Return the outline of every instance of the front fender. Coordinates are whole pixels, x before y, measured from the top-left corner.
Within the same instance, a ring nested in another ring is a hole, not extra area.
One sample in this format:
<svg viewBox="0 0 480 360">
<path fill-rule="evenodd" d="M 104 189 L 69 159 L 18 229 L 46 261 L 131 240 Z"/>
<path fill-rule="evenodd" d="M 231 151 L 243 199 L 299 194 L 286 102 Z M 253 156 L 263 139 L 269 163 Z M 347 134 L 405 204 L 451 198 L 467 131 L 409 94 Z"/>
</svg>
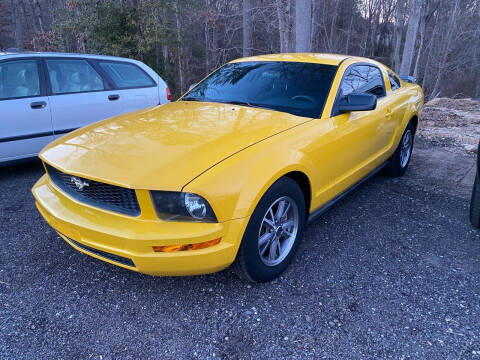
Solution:
<svg viewBox="0 0 480 360">
<path fill-rule="evenodd" d="M 303 173 L 310 178 L 309 169 L 314 167 L 310 160 L 302 151 L 286 147 L 280 148 L 262 143 L 246 149 L 232 157 L 225 160 L 221 163 L 202 174 L 184 187 L 183 191 L 195 193 L 207 198 L 220 222 L 250 216 L 263 195 L 274 182 L 289 172 L 298 171 Z"/>
</svg>

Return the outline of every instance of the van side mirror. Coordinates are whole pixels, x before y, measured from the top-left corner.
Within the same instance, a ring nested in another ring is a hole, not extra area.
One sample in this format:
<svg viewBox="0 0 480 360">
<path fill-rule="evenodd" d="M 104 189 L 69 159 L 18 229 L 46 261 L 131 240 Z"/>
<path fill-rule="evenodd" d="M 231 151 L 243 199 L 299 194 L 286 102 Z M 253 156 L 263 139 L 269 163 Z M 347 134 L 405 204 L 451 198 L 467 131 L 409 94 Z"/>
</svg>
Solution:
<svg viewBox="0 0 480 360">
<path fill-rule="evenodd" d="M 339 100 L 338 107 L 338 112 L 342 113 L 354 111 L 364 111 L 375 110 L 377 102 L 377 98 L 375 95 L 367 94 L 349 94 Z"/>
</svg>

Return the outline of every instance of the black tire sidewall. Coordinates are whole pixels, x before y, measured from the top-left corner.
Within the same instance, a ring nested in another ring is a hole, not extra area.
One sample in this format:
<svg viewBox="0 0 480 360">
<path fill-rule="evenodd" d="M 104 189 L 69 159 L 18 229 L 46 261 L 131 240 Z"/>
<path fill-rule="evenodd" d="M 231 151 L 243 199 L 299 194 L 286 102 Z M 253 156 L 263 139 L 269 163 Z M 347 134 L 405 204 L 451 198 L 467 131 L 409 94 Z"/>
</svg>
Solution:
<svg viewBox="0 0 480 360">
<path fill-rule="evenodd" d="M 480 228 L 480 174 L 477 172 L 476 176 L 472 193 L 470 208 L 470 220 L 472 225 L 476 228 Z"/>
<path fill-rule="evenodd" d="M 250 279 L 257 282 L 267 282 L 279 276 L 290 264 L 296 252 L 303 234 L 306 216 L 305 202 L 302 191 L 295 181 L 289 178 L 281 178 L 269 188 L 257 205 L 250 219 L 244 234 L 239 251 L 243 259 L 244 270 Z M 288 196 L 296 202 L 299 213 L 299 226 L 295 241 L 288 255 L 282 262 L 275 266 L 268 266 L 263 263 L 258 252 L 258 235 L 262 220 L 269 207 L 279 198 L 283 196 Z"/>
</svg>

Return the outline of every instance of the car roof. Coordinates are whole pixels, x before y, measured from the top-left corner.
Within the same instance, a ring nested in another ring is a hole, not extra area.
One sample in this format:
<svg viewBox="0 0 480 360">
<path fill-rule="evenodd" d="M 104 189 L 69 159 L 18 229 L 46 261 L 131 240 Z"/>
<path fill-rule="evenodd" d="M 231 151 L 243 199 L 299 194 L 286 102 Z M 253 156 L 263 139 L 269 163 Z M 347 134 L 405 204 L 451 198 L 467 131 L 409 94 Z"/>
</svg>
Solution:
<svg viewBox="0 0 480 360">
<path fill-rule="evenodd" d="M 123 60 L 127 60 L 136 61 L 131 59 L 113 56 L 93 54 L 73 53 L 48 52 L 30 52 L 26 51 L 18 52 L 6 52 L 0 52 L 0 60 L 8 58 L 23 57 L 29 56 L 48 57 L 72 57 L 93 58 L 110 59 L 114 60 L 114 59 L 118 60 L 122 59 Z"/>
<path fill-rule="evenodd" d="M 346 59 L 350 59 L 355 61 L 374 62 L 376 61 L 366 58 L 339 54 L 319 53 L 280 53 L 278 54 L 268 54 L 242 58 L 231 61 L 231 63 L 245 62 L 254 61 L 274 61 L 297 62 L 301 62 L 316 63 L 330 65 L 338 65 Z"/>
</svg>

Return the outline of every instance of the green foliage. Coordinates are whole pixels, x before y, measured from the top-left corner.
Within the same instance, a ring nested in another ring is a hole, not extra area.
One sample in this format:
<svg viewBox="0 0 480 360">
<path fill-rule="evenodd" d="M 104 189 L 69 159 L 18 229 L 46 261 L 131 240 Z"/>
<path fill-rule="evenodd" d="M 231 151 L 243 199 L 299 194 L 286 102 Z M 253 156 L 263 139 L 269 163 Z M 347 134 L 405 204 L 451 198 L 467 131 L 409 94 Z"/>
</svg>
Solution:
<svg viewBox="0 0 480 360">
<path fill-rule="evenodd" d="M 52 42 L 51 46 L 59 51 L 70 52 L 80 52 L 101 54 L 131 58 L 143 61 L 153 69 L 172 86 L 172 91 L 177 92 L 175 86 L 175 71 L 168 57 L 164 58 L 163 50 L 176 45 L 173 37 L 169 30 L 168 15 L 171 10 L 170 0 L 152 0 L 124 2 L 109 0 L 100 1 L 92 0 L 71 0 L 56 10 L 52 27 Z"/>
</svg>

